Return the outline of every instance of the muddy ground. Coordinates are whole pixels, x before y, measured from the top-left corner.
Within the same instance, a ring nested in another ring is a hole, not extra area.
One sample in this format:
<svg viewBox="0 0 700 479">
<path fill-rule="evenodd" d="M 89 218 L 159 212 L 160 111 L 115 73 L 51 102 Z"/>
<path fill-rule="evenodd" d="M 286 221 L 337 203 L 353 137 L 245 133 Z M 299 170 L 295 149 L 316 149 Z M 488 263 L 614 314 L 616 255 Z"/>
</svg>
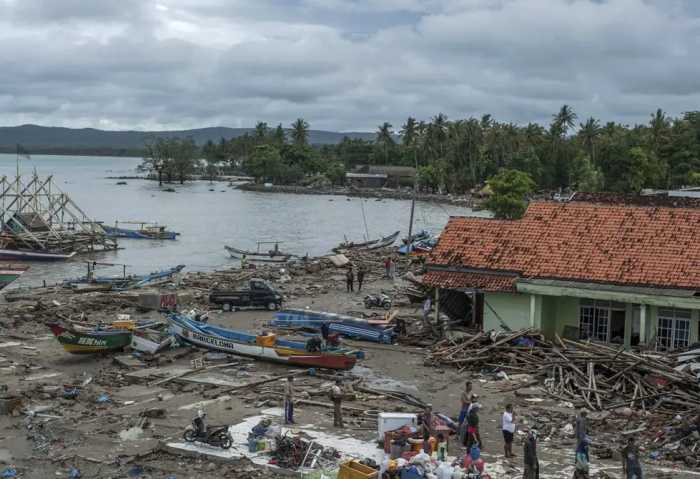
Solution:
<svg viewBox="0 0 700 479">
<path fill-rule="evenodd" d="M 164 445 L 178 440 L 200 406 L 206 408 L 210 424 L 235 424 L 266 409 L 281 406 L 282 381 L 228 393 L 229 388 L 290 372 L 287 367 L 234 357 L 214 358 L 207 364 L 220 366 L 203 374 L 203 384 L 179 379 L 156 385 L 152 384 L 190 367 L 193 359 L 205 357 L 205 351 L 188 348 L 172 349 L 150 360 L 129 355 L 79 356 L 66 353 L 46 328 L 45 321 L 68 317 L 82 319 L 112 321 L 119 313 L 141 319 L 162 317 L 156 312 L 144 312 L 114 293 L 74 295 L 58 293 L 38 299 L 0 305 L 0 383 L 8 388 L 1 395 L 19 395 L 23 400 L 22 412 L 0 416 L 0 470 L 12 465 L 24 478 L 69 477 L 72 467 L 81 471 L 81 477 L 119 478 L 124 477 L 180 478 L 219 477 L 279 477 L 280 472 L 272 472 L 243 460 L 225 463 L 208 456 L 193 457 L 171 453 Z M 411 346 L 374 344 L 349 341 L 345 344 L 364 350 L 367 357 L 345 376 L 362 378 L 371 387 L 402 390 L 433 404 L 434 409 L 456 418 L 459 410 L 459 396 L 465 380 L 472 379 L 483 407 L 481 416 L 484 445 L 483 455 L 493 478 L 522 477 L 521 435 L 516 440 L 516 459 L 507 462 L 503 457 L 500 416 L 506 403 L 512 402 L 521 417 L 519 425 L 526 429 L 525 418 L 531 414 L 541 419 L 553 413 L 557 419 L 543 435 L 539 448 L 542 478 L 569 478 L 573 472 L 573 440 L 550 434 L 573 420 L 576 411 L 551 399 L 541 390 L 518 390 L 518 385 L 529 381 L 526 376 L 497 380 L 493 374 L 430 367 L 423 364 L 426 350 Z M 284 282 L 276 282 L 290 298 L 286 306 L 336 312 L 367 312 L 362 304 L 363 293 L 345 293 L 343 270 L 328 269 L 290 277 L 275 273 Z M 372 442 L 376 436 L 376 422 L 371 413 L 346 414 L 347 426 L 342 432 L 333 429 L 330 408 L 299 403 L 296 407 L 296 423 Z M 163 291 L 179 291 L 182 309 L 206 309 L 207 284 L 221 282 L 222 276 L 189 275 L 181 286 L 164 286 Z M 210 312 L 210 323 L 259 332 L 274 314 L 268 311 Z M 395 294 L 400 314 L 411 317 L 421 313 L 397 293 L 403 282 L 381 279 L 381 271 L 374 269 L 365 292 L 385 291 Z M 343 403 L 361 410 L 415 411 L 415 407 L 378 395 L 358 393 L 355 400 Z M 327 403 L 328 378 L 301 376 L 295 382 L 299 398 Z M 669 464 L 646 460 L 646 477 L 694 477 L 700 474 Z M 593 456 L 594 472 L 621 478 L 621 465 L 615 457 L 603 460 Z M 64 398 L 64 385 L 81 386 L 75 399 Z M 598 446 L 618 447 L 601 433 Z M 451 442 L 450 453 L 455 456 L 463 453 L 456 440 Z M 144 370 L 157 371 L 159 376 L 138 377 Z"/>
</svg>

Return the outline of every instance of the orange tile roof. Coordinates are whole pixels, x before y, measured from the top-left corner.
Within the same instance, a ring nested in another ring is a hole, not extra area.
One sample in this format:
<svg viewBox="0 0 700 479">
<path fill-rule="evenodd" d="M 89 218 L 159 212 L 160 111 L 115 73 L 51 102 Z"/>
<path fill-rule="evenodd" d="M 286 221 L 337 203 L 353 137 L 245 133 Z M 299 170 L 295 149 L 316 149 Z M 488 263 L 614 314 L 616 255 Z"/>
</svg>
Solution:
<svg viewBox="0 0 700 479">
<path fill-rule="evenodd" d="M 438 244 L 427 259 L 428 265 L 445 265 L 475 269 L 513 272 L 524 278 L 547 278 L 627 285 L 700 289 L 700 209 L 648 207 L 596 204 L 579 202 L 563 203 L 546 202 L 531 202 L 522 220 L 513 221 L 476 218 L 452 217 L 441 236 Z"/>
<path fill-rule="evenodd" d="M 423 282 L 431 286 L 447 289 L 476 289 L 487 292 L 510 291 L 515 291 L 515 282 L 517 278 L 515 275 L 506 275 L 470 272 L 429 271 L 423 277 Z"/>
</svg>

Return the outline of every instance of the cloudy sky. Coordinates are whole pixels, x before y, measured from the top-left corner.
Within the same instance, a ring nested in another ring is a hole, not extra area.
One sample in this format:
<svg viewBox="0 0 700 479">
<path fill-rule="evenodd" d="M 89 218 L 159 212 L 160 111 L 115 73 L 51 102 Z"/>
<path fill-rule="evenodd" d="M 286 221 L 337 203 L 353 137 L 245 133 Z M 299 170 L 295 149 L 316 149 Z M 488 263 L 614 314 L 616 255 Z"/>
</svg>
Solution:
<svg viewBox="0 0 700 479">
<path fill-rule="evenodd" d="M 491 113 L 498 119 L 515 122 L 546 121 L 564 103 L 572 105 L 581 118 L 589 116 L 629 123 L 646 122 L 651 112 L 659 107 L 674 115 L 700 107 L 700 0 L 0 0 L 0 125 L 36 124 L 117 129 L 162 129 L 216 126 L 248 127 L 259 121 L 287 124 L 301 115 L 316 129 L 347 130 L 373 130 L 385 120 L 399 127 L 408 115 L 426 119 L 442 111 L 452 119 Z"/>
</svg>

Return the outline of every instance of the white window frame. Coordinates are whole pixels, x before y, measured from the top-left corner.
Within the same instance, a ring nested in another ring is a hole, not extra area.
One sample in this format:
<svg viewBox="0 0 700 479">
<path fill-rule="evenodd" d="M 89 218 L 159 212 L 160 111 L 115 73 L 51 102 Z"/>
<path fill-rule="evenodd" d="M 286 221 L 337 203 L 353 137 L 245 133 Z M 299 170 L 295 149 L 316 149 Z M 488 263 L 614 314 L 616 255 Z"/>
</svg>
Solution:
<svg viewBox="0 0 700 479">
<path fill-rule="evenodd" d="M 688 309 L 674 308 L 659 308 L 657 315 L 657 344 L 660 349 L 667 350 L 673 350 L 686 347 L 690 344 L 690 339 L 692 311 Z"/>
<path fill-rule="evenodd" d="M 587 299 L 581 299 L 579 305 L 579 338 L 603 342 L 610 343 L 612 311 L 626 311 L 626 307 L 624 303 L 618 303 L 610 301 L 606 301 Z"/>
</svg>

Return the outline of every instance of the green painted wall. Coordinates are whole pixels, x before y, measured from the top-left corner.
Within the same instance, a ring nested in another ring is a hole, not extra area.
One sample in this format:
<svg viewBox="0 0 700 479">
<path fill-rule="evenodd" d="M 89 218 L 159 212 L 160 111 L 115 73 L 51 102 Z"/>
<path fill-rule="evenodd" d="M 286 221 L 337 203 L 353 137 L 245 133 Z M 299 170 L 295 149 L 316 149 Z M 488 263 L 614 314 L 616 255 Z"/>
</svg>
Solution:
<svg viewBox="0 0 700 479">
<path fill-rule="evenodd" d="M 494 313 L 492 309 L 496 312 L 511 329 L 516 330 L 530 327 L 530 295 L 526 294 L 512 293 L 485 293 L 484 298 L 485 303 L 484 308 L 484 331 L 502 329 L 499 319 Z"/>
</svg>

